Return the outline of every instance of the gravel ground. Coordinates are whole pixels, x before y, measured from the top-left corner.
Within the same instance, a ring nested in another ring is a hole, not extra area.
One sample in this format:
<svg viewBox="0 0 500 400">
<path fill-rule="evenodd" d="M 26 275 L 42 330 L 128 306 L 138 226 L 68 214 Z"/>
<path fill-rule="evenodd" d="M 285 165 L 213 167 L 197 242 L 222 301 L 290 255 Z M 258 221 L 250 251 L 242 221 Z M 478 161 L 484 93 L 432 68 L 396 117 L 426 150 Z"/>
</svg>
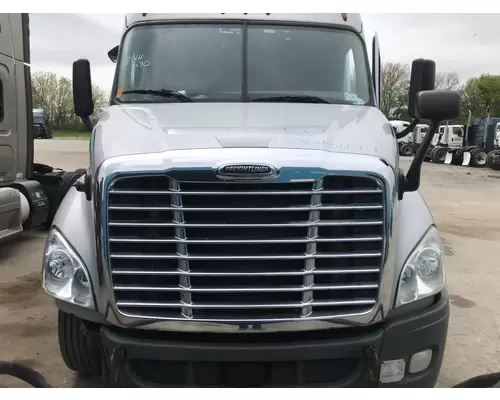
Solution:
<svg viewBox="0 0 500 400">
<path fill-rule="evenodd" d="M 445 360 L 437 386 L 449 386 L 476 375 L 500 370 L 500 349 L 496 341 L 500 333 L 500 314 L 497 306 L 500 302 L 500 291 L 495 285 L 500 279 L 499 265 L 500 253 L 500 213 L 497 201 L 500 197 L 500 172 L 484 169 L 476 169 L 456 166 L 436 165 L 426 163 L 423 168 L 421 191 L 431 209 L 445 242 L 448 286 L 451 298 L 451 318 Z M 52 302 L 40 289 L 40 262 L 46 233 L 42 231 L 31 231 L 24 234 L 21 240 L 0 246 L 0 360 L 20 360 L 38 369 L 57 387 L 90 387 L 98 385 L 95 381 L 80 379 L 63 364 L 58 348 L 56 310 Z M 88 163 L 88 142 L 81 140 L 37 140 L 36 145 L 36 161 L 67 169 L 86 167 Z M 0 376 L 0 386 L 23 387 L 21 382 Z M 405 158 L 401 163 L 407 168 L 410 160 Z"/>
</svg>

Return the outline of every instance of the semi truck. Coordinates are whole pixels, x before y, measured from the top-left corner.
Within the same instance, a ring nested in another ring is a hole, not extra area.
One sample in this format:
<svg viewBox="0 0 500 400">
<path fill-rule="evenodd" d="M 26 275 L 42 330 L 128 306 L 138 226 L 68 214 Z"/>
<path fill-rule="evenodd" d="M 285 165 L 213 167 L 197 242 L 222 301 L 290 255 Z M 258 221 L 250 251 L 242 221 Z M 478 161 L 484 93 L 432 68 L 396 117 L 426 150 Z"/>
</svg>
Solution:
<svg viewBox="0 0 500 400">
<path fill-rule="evenodd" d="M 34 128 L 31 86 L 29 26 L 29 14 L 21 14 L 5 13 L 0 15 L 0 189 L 0 242 L 17 237 L 25 230 L 41 226 L 49 227 L 57 209 L 65 194 L 71 185 L 84 171 L 65 172 L 46 165 L 34 162 Z"/>
<path fill-rule="evenodd" d="M 489 167 L 496 170 L 500 170 L 500 149 L 498 139 L 500 136 L 500 118 L 489 116 L 475 119 L 471 124 L 470 114 L 468 124 L 464 127 L 462 136 L 463 140 L 456 146 L 447 148 L 446 151 L 440 150 L 444 156 L 444 163 L 449 164 L 478 167 L 478 168 Z"/>
<path fill-rule="evenodd" d="M 81 58 L 73 63 L 73 91 L 75 112 L 91 130 L 89 167 L 67 192 L 52 222 L 42 260 L 43 290 L 56 301 L 60 350 L 67 367 L 80 373 L 100 377 L 110 386 L 169 387 L 351 386 L 434 387 L 442 364 L 448 328 L 449 302 L 445 283 L 444 252 L 437 227 L 419 190 L 420 171 L 425 153 L 441 121 L 458 118 L 461 98 L 456 91 L 435 91 L 435 62 L 419 58 L 413 62 L 408 109 L 414 124 L 426 121 L 431 124 L 407 172 L 399 166 L 397 136 L 380 110 L 380 50 L 376 35 L 371 42 L 372 65 L 371 70 L 360 14 L 282 14 L 268 13 L 158 14 L 127 14 L 121 42 L 107 54 L 116 65 L 110 104 L 94 126 L 89 119 L 93 112 L 90 61 Z"/>
<path fill-rule="evenodd" d="M 404 132 L 408 132 L 406 135 L 398 139 L 399 155 L 408 157 L 414 155 L 418 149 L 423 139 L 427 133 L 429 129 L 429 124 L 417 124 L 413 127 L 410 127 L 410 122 L 402 121 L 391 121 L 391 124 L 393 127 L 396 135 L 401 134 Z"/>
<path fill-rule="evenodd" d="M 44 108 L 33 108 L 33 122 L 34 138 L 49 139 L 53 138 L 53 135 L 49 128 L 48 120 Z"/>
</svg>

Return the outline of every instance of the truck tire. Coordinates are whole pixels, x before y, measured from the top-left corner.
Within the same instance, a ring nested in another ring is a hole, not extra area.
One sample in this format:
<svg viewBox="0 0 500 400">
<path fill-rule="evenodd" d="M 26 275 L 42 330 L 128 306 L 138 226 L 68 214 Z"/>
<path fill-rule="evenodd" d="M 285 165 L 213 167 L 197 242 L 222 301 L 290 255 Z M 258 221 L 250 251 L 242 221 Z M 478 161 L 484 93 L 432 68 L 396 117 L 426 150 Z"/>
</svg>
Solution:
<svg viewBox="0 0 500 400">
<path fill-rule="evenodd" d="M 479 148 L 475 148 L 477 149 L 474 149 L 470 152 L 471 156 L 470 164 L 475 167 L 480 168 L 485 167 L 487 162 L 487 153 L 483 150 Z"/>
<path fill-rule="evenodd" d="M 451 164 L 454 165 L 461 165 L 463 161 L 463 152 L 460 150 L 458 150 L 453 153 Z"/>
<path fill-rule="evenodd" d="M 74 315 L 58 310 L 58 331 L 59 345 L 62 358 L 68 368 L 76 372 L 86 375 L 96 377 L 100 376 L 102 371 L 100 342 L 87 334 L 83 328 L 81 320 Z"/>
<path fill-rule="evenodd" d="M 434 163 L 443 164 L 446 158 L 446 156 L 448 149 L 445 147 L 437 147 L 433 150 L 432 155 L 432 160 Z"/>
<path fill-rule="evenodd" d="M 401 155 L 404 156 L 408 157 L 412 155 L 413 153 L 413 149 L 411 145 L 406 143 L 407 144 L 402 145 L 401 148 Z"/>
<path fill-rule="evenodd" d="M 486 163 L 488 167 L 494 170 L 500 170 L 500 162 L 497 160 L 500 159 L 500 150 L 494 150 L 487 154 L 487 159 Z"/>
</svg>

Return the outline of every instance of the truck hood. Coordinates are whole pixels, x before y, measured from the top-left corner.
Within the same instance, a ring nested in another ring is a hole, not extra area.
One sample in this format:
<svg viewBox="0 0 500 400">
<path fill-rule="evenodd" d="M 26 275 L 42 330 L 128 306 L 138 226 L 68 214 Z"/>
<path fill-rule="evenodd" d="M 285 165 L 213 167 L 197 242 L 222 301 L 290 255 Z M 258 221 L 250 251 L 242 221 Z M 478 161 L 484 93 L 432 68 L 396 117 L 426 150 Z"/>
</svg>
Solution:
<svg viewBox="0 0 500 400">
<path fill-rule="evenodd" d="M 91 143 L 92 164 L 95 169 L 104 161 L 112 157 L 131 154 L 155 153 L 173 150 L 239 148 L 275 148 L 317 150 L 368 155 L 383 159 L 392 166 L 396 168 L 397 158 L 396 141 L 390 124 L 380 111 L 373 107 L 319 104 L 285 103 L 166 103 L 168 104 L 115 105 L 110 107 L 102 114 L 94 131 L 94 137 Z"/>
</svg>

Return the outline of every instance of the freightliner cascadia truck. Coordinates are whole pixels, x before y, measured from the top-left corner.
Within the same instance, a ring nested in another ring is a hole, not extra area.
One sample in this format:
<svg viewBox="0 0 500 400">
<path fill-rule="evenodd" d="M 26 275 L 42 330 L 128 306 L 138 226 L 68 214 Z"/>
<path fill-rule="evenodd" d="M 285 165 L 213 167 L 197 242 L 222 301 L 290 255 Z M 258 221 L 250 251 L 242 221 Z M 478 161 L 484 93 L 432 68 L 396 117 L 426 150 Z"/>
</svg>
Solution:
<svg viewBox="0 0 500 400">
<path fill-rule="evenodd" d="M 43 257 L 43 286 L 58 307 L 60 352 L 69 368 L 84 374 L 103 377 L 110 386 L 180 387 L 351 386 L 434 387 L 443 361 L 449 317 L 442 244 L 433 218 L 419 191 L 422 160 L 441 121 L 455 119 L 460 113 L 460 96 L 454 91 L 435 91 L 435 62 L 417 58 L 412 65 L 408 111 L 413 120 L 407 130 L 396 134 L 380 110 L 380 52 L 376 36 L 367 50 L 360 14 L 156 14 L 127 14 L 121 42 L 107 53 L 116 66 L 109 107 L 93 126 L 90 121 L 93 109 L 89 60 L 81 59 L 73 63 L 74 110 L 91 130 L 88 171 L 68 190 L 52 223 Z M 430 126 L 407 172 L 400 167 L 397 141 L 421 122 Z"/>
</svg>

